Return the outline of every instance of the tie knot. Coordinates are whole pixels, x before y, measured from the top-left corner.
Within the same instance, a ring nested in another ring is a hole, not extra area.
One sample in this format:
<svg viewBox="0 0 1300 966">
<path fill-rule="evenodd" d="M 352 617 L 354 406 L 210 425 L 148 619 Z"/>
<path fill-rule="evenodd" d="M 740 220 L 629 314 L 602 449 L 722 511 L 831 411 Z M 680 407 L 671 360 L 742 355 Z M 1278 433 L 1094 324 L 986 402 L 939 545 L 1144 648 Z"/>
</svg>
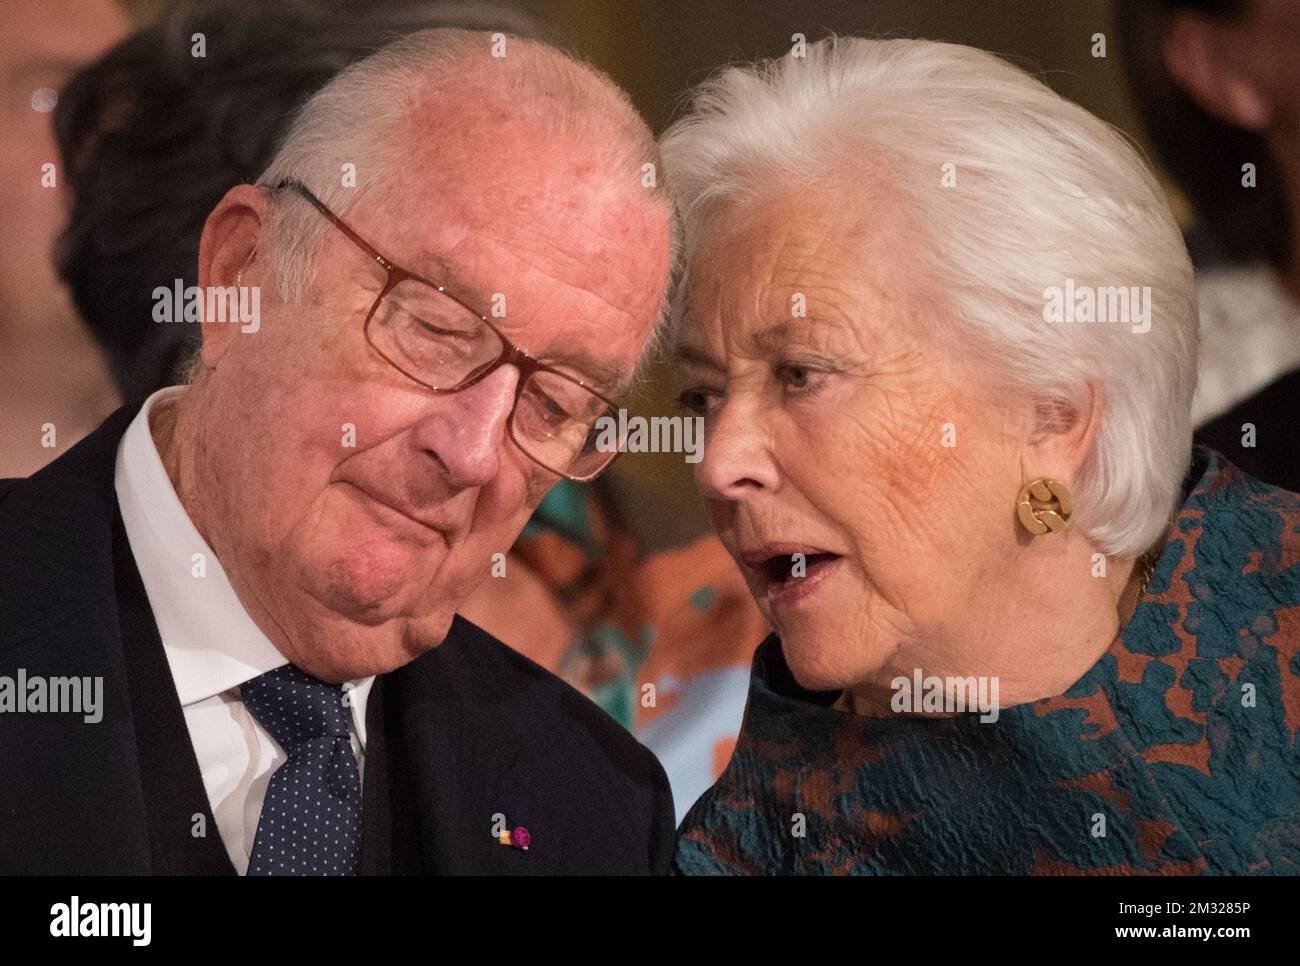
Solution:
<svg viewBox="0 0 1300 966">
<path fill-rule="evenodd" d="M 349 714 L 344 702 L 344 686 L 329 684 L 310 675 L 293 665 L 286 665 L 252 679 L 240 686 L 241 699 L 252 715 L 287 752 L 304 741 L 327 736 L 349 737 Z"/>
</svg>

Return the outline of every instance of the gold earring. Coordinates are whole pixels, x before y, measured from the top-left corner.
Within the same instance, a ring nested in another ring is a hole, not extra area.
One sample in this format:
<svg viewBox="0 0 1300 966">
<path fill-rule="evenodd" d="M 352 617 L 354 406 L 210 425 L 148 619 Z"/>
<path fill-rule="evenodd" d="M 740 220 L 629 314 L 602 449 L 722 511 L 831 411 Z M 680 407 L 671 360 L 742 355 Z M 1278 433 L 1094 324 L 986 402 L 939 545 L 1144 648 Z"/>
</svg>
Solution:
<svg viewBox="0 0 1300 966">
<path fill-rule="evenodd" d="M 1017 515 L 1022 526 L 1034 536 L 1064 530 L 1072 514 L 1072 504 L 1070 490 L 1065 484 L 1055 479 L 1040 478 L 1027 483 L 1020 489 L 1016 504 Z M 1048 505 L 1036 507 L 1030 499 Z"/>
</svg>

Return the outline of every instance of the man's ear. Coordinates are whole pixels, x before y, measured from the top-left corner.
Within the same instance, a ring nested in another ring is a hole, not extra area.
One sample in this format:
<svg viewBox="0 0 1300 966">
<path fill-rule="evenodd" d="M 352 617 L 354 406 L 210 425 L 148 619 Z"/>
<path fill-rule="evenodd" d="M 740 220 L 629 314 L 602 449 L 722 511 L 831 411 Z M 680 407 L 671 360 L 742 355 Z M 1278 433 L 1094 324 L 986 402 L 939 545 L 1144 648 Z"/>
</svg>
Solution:
<svg viewBox="0 0 1300 966">
<path fill-rule="evenodd" d="M 1024 469 L 1030 479 L 1040 476 L 1053 477 L 1072 484 L 1094 444 L 1106 407 L 1105 390 L 1099 381 L 1090 379 L 1086 398 L 1077 404 L 1069 404 L 1062 401 L 1041 401 L 1035 404 L 1033 416 L 1035 425 L 1026 448 Z"/>
<path fill-rule="evenodd" d="M 1169 17 L 1163 36 L 1163 56 L 1167 70 L 1182 89 L 1199 107 L 1221 121 L 1240 128 L 1258 132 L 1266 128 L 1271 118 L 1272 108 L 1264 94 L 1245 68 L 1237 45 L 1230 42 L 1229 28 L 1195 13 L 1176 13 Z"/>
<path fill-rule="evenodd" d="M 259 285 L 266 276 L 265 260 L 258 255 L 259 244 L 269 224 L 270 202 L 262 190 L 250 185 L 239 185 L 228 191 L 207 218 L 200 239 L 198 273 L 200 293 L 206 304 L 206 293 L 213 287 L 230 288 L 237 285 L 245 287 Z M 238 319 L 216 320 L 205 318 L 201 327 L 202 341 L 201 357 L 205 367 L 214 368 L 241 330 Z"/>
</svg>

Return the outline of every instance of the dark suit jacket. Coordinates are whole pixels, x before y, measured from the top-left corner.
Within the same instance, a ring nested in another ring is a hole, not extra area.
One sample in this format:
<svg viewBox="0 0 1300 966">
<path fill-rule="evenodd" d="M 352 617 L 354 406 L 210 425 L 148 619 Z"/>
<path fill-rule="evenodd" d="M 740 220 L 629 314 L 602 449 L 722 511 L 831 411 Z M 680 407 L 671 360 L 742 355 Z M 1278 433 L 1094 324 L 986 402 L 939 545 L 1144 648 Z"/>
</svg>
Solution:
<svg viewBox="0 0 1300 966">
<path fill-rule="evenodd" d="M 103 719 L 95 724 L 74 713 L 0 712 L 0 874 L 233 873 L 210 807 L 156 625 L 126 538 L 114 490 L 115 452 L 135 410 L 122 409 L 61 458 L 27 480 L 0 480 L 0 676 L 103 676 Z M 457 617 L 444 643 L 394 672 L 377 677 L 368 700 L 363 799 L 362 867 L 366 873 L 657 873 L 667 871 L 673 848 L 673 805 L 663 769 L 647 749 L 580 693 L 470 623 Z M 498 813 L 510 828 L 525 826 L 532 836 L 529 851 L 501 845 L 491 834 Z"/>
</svg>

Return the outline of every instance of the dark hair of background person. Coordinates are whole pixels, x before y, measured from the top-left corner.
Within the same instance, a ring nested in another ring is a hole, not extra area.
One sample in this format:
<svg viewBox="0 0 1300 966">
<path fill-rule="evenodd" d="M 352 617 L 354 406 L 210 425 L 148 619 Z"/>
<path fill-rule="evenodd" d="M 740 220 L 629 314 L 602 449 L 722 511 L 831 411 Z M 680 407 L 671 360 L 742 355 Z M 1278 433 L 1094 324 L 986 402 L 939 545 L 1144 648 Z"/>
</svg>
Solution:
<svg viewBox="0 0 1300 966">
<path fill-rule="evenodd" d="M 154 288 L 197 285 L 198 244 L 206 217 L 231 187 L 254 182 L 273 157 L 294 113 L 340 70 L 404 34 L 433 27 L 463 27 L 547 39 L 540 24 L 521 12 L 494 4 L 403 0 L 370 0 L 364 5 L 342 0 L 186 0 L 169 8 L 157 23 L 129 37 L 75 76 L 60 95 L 53 120 L 65 177 L 72 194 L 70 217 L 55 252 L 59 273 L 71 290 L 74 304 L 108 357 L 112 377 L 128 405 L 175 381 L 200 340 L 198 324 L 153 322 Z M 195 34 L 202 34 L 206 56 L 194 56 Z"/>
<path fill-rule="evenodd" d="M 1248 16 L 1251 0 L 1119 0 L 1114 11 L 1130 86 L 1142 119 L 1165 166 L 1191 202 L 1196 221 L 1190 241 L 1198 265 L 1224 261 L 1241 264 L 1263 259 L 1284 270 L 1291 262 L 1290 214 L 1281 173 L 1263 135 L 1218 120 L 1199 107 L 1168 73 L 1163 56 L 1163 35 L 1166 18 L 1183 11 L 1230 22 Z M 1242 165 L 1249 162 L 1256 165 L 1257 188 L 1241 188 Z"/>
</svg>

